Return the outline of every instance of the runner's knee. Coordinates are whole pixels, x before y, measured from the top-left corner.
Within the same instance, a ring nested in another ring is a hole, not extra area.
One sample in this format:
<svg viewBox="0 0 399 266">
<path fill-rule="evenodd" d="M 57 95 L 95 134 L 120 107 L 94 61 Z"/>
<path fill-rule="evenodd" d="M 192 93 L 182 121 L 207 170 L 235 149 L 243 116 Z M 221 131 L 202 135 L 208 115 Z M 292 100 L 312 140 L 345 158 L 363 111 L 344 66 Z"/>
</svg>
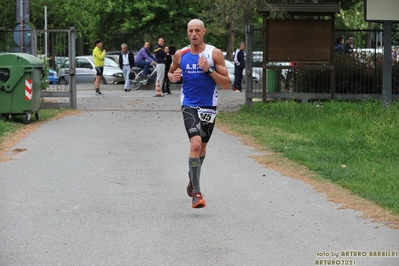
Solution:
<svg viewBox="0 0 399 266">
<path fill-rule="evenodd" d="M 194 153 L 198 153 L 198 155 L 201 151 L 202 145 L 201 138 L 199 137 L 195 137 L 191 138 L 191 151 Z"/>
</svg>

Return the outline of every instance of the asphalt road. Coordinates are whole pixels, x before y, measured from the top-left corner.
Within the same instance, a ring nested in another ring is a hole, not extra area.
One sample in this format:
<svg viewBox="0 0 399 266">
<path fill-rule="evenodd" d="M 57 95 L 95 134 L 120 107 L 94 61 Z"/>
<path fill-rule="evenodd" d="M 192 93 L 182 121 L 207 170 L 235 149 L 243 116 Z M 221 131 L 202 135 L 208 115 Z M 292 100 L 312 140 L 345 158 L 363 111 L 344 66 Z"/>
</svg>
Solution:
<svg viewBox="0 0 399 266">
<path fill-rule="evenodd" d="M 27 150 L 16 154 L 8 152 L 12 160 L 0 164 L 0 265 L 273 265 L 335 265 L 343 265 L 376 266 L 399 266 L 399 231 L 360 218 L 361 213 L 346 209 L 339 209 L 339 205 L 327 201 L 324 194 L 316 193 L 309 185 L 282 175 L 258 164 L 248 156 L 259 154 L 253 148 L 243 145 L 238 138 L 223 133 L 216 128 L 212 137 L 202 171 L 201 183 L 207 207 L 203 209 L 191 209 L 191 200 L 186 194 L 189 143 L 183 127 L 178 91 L 161 98 L 153 98 L 154 90 L 141 90 L 124 93 L 119 86 L 103 87 L 104 98 L 96 98 L 91 90 L 78 90 L 78 105 L 82 112 L 78 115 L 51 121 L 43 125 L 13 147 Z M 233 110 L 244 102 L 244 95 L 220 90 L 220 109 Z M 371 252 L 392 252 L 390 257 L 373 257 Z"/>
</svg>

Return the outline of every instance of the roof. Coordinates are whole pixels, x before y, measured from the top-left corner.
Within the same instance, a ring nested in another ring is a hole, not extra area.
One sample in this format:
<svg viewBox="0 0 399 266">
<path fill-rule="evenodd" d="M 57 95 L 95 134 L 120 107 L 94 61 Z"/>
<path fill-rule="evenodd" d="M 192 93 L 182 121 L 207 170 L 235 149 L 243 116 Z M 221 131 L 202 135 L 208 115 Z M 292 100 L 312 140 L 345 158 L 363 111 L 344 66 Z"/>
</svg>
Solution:
<svg viewBox="0 0 399 266">
<path fill-rule="evenodd" d="M 282 11 L 286 12 L 291 15 L 331 15 L 335 13 L 340 13 L 340 2 L 331 2 L 329 3 L 301 3 L 279 4 L 273 4 L 269 5 L 265 8 L 260 9 L 260 13 L 268 13 L 276 11 Z"/>
</svg>

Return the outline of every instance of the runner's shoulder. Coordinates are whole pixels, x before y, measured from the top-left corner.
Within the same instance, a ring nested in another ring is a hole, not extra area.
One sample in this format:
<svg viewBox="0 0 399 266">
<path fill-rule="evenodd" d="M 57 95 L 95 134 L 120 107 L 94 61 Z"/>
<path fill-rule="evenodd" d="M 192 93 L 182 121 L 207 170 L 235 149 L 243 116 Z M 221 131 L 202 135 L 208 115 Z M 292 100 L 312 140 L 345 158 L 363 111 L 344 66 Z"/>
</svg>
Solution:
<svg viewBox="0 0 399 266">
<path fill-rule="evenodd" d="M 223 52 L 219 48 L 215 47 L 212 52 L 212 54 L 218 56 L 222 56 L 224 58 Z"/>
</svg>

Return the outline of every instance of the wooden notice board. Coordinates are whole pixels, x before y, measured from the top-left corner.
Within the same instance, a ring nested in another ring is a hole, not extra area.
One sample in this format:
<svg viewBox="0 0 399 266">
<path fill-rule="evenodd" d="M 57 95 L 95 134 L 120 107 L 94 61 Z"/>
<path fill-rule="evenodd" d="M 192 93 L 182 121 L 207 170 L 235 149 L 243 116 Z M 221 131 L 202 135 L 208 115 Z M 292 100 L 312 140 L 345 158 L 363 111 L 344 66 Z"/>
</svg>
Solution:
<svg viewBox="0 0 399 266">
<path fill-rule="evenodd" d="M 270 62 L 332 62 L 333 53 L 331 49 L 334 47 L 333 38 L 334 26 L 332 20 L 267 20 L 265 32 L 266 36 L 266 60 Z"/>
</svg>

